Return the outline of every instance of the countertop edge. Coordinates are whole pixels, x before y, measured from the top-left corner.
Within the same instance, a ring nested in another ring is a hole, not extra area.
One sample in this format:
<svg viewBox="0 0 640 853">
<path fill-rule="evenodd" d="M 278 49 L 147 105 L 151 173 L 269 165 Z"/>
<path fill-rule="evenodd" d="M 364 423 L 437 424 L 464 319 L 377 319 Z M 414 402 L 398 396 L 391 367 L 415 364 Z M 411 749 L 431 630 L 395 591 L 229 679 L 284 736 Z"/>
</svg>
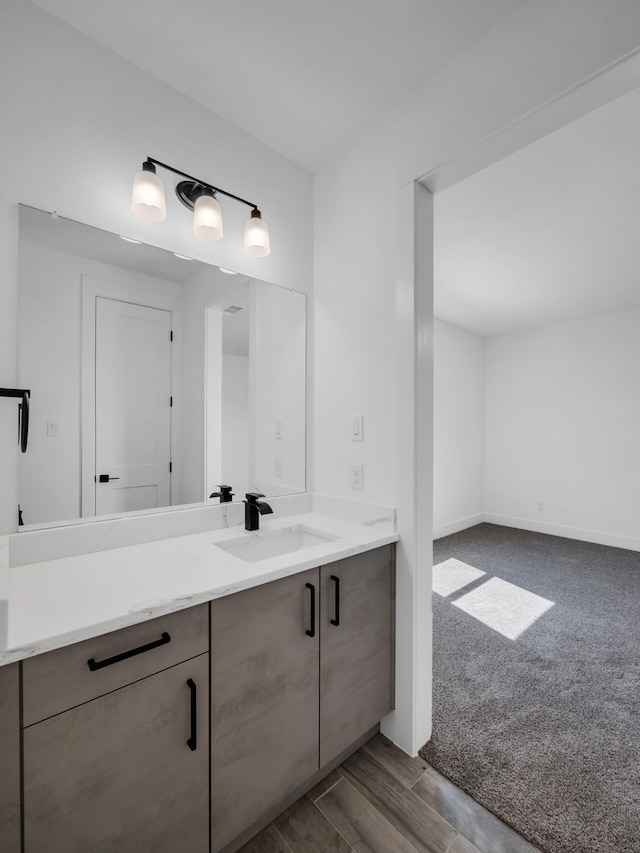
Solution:
<svg viewBox="0 0 640 853">
<path fill-rule="evenodd" d="M 295 561 L 295 557 L 287 554 L 285 559 L 276 557 L 249 564 L 232 557 L 237 562 L 238 578 L 231 583 L 216 582 L 208 589 L 199 589 L 171 598 L 161 599 L 137 607 L 123 608 L 124 612 L 106 619 L 77 626 L 70 630 L 39 637 L 32 642 L 22 642 L 18 645 L 2 647 L 2 632 L 0 636 L 0 666 L 8 665 L 28 658 L 125 628 L 276 580 L 397 542 L 399 537 L 398 533 L 324 517 L 312 513 L 280 519 L 271 529 L 279 530 L 299 522 L 336 530 L 347 529 L 352 536 L 343 536 L 334 543 L 309 549 L 310 553 L 303 559 Z M 116 565 L 120 552 L 145 549 L 145 544 L 100 553 L 100 561 L 108 561 L 110 554 Z M 245 533 L 242 528 L 228 528 L 223 531 L 215 531 L 214 541 Z M 0 608 L 6 604 L 5 644 L 8 639 L 12 600 L 10 594 L 8 600 L 0 600 Z M 366 530 L 366 541 L 356 541 L 363 535 Z M 193 539 L 200 538 L 206 534 L 194 534 Z M 0 632 L 3 628 L 0 610 Z M 183 542 L 188 537 L 180 537 Z"/>
</svg>

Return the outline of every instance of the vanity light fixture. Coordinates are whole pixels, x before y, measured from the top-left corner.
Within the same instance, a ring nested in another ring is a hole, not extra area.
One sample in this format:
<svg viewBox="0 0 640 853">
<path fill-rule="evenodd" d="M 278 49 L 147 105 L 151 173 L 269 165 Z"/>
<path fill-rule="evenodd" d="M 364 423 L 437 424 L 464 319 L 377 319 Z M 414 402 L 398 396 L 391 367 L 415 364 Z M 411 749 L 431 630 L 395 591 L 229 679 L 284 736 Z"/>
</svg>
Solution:
<svg viewBox="0 0 640 853">
<path fill-rule="evenodd" d="M 219 271 L 225 274 L 232 275 L 238 275 L 237 271 L 228 269 L 227 268 L 219 267 Z"/>
<path fill-rule="evenodd" d="M 140 245 L 142 241 L 123 235 L 119 235 L 121 239 L 127 242 L 134 244 Z"/>
<path fill-rule="evenodd" d="M 166 207 L 164 186 L 156 171 L 157 166 L 167 170 L 184 179 L 177 184 L 175 191 L 178 198 L 183 205 L 194 212 L 193 229 L 195 235 L 205 240 L 218 240 L 223 236 L 222 211 L 217 196 L 221 195 L 235 200 L 251 208 L 251 213 L 244 230 L 244 250 L 246 254 L 255 257 L 264 257 L 270 254 L 270 244 L 268 227 L 256 205 L 240 197 L 193 177 L 166 164 L 148 157 L 134 178 L 131 207 L 133 212 L 141 218 L 150 221 L 163 221 L 166 217 Z"/>
<path fill-rule="evenodd" d="M 174 256 L 177 258 L 188 261 L 194 260 L 189 256 L 187 256 L 179 253 L 173 252 Z"/>
</svg>

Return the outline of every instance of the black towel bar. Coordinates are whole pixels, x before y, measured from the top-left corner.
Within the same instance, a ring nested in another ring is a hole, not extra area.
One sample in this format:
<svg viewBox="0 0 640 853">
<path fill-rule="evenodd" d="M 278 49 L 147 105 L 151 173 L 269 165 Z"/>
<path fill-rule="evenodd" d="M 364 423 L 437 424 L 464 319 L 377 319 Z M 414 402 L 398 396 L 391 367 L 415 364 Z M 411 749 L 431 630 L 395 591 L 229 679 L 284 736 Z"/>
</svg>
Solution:
<svg viewBox="0 0 640 853">
<path fill-rule="evenodd" d="M 30 390 L 26 389 L 22 389 L 0 388 L 0 397 L 17 398 L 21 399 L 19 406 L 19 421 L 18 425 L 20 446 L 23 453 L 27 451 L 29 423 L 29 408 Z"/>
</svg>

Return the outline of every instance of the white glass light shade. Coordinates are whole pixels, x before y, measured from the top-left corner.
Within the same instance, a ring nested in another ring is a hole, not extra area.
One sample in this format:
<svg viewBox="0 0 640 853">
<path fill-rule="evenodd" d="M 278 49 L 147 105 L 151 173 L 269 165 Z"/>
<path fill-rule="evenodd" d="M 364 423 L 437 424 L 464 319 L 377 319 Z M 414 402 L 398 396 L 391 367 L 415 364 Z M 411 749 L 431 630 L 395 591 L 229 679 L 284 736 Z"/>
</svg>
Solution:
<svg viewBox="0 0 640 853">
<path fill-rule="evenodd" d="M 143 169 L 134 177 L 131 209 L 140 218 L 150 221 L 163 221 L 166 217 L 166 210 L 164 184 L 154 171 Z"/>
<path fill-rule="evenodd" d="M 246 222 L 244 234 L 244 250 L 247 255 L 255 257 L 264 257 L 270 254 L 270 244 L 268 227 L 265 221 L 261 217 L 258 211 L 253 210 L 250 219 Z"/>
<path fill-rule="evenodd" d="M 194 208 L 193 231 L 195 235 L 203 239 L 212 241 L 222 238 L 223 234 L 222 217 L 222 213 L 220 205 L 215 197 L 211 195 L 202 195 L 196 200 Z"/>
</svg>

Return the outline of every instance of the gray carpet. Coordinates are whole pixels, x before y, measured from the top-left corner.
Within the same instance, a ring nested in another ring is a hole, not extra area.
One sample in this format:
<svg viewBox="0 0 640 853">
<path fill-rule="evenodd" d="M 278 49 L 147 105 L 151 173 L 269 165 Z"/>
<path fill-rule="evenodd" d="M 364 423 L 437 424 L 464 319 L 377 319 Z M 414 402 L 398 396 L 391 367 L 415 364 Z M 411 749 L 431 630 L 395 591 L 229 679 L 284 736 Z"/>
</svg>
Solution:
<svg viewBox="0 0 640 853">
<path fill-rule="evenodd" d="M 533 843 L 549 853 L 640 853 L 640 553 L 486 524 L 482 524 L 434 543 L 434 566 L 452 557 L 486 573 L 447 597 L 434 594 L 434 736 L 419 754 L 428 762 Z M 555 603 L 515 639 L 509 639 L 467 612 L 471 608 L 489 622 L 502 619 L 492 612 L 490 587 L 483 591 L 483 584 L 496 577 Z M 475 596 L 459 600 L 475 589 Z"/>
</svg>

